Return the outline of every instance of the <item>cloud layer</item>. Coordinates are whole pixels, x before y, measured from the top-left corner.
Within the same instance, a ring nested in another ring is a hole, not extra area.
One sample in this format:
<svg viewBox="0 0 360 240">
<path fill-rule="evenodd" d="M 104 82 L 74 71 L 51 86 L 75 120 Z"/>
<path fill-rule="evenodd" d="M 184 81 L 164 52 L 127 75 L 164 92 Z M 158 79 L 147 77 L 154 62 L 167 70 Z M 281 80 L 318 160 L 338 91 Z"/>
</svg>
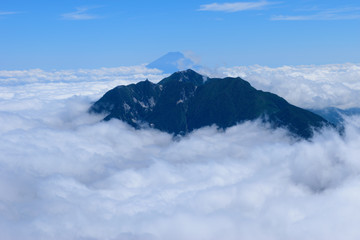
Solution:
<svg viewBox="0 0 360 240">
<path fill-rule="evenodd" d="M 208 72 L 209 75 L 216 76 L 216 75 L 225 76 L 240 77 L 250 82 L 255 88 L 275 93 L 286 99 L 291 103 L 304 108 L 312 108 L 337 107 L 341 108 L 360 107 L 360 64 L 334 64 L 326 65 L 286 66 L 274 68 L 263 66 L 243 66 L 228 68 L 221 68 L 216 72 Z"/>
<path fill-rule="evenodd" d="M 100 122 L 101 116 L 88 115 L 86 111 L 93 100 L 117 83 L 138 81 L 137 72 L 105 80 L 94 80 L 100 78 L 97 70 L 93 71 L 93 80 L 87 82 L 76 74 L 71 80 L 60 81 L 55 73 L 51 72 L 48 82 L 45 78 L 28 78 L 30 74 L 20 75 L 13 85 L 10 80 L 1 85 L 0 112 L 0 219 L 0 231 L 3 239 L 92 239 L 128 240 L 139 239 L 237 239 L 345 239 L 359 239 L 360 233 L 357 224 L 360 218 L 356 213 L 360 210 L 360 165 L 358 160 L 360 139 L 360 118 L 348 119 L 345 135 L 341 137 L 329 129 L 315 136 L 312 141 L 295 141 L 288 137 L 285 129 L 270 130 L 259 122 L 247 122 L 229 129 L 225 132 L 218 132 L 215 127 L 201 129 L 184 138 L 174 139 L 170 135 L 151 129 L 135 130 L 119 121 Z M 270 73 L 269 69 L 257 67 L 260 74 Z"/>
<path fill-rule="evenodd" d="M 110 81 L 118 79 L 129 79 L 133 81 L 139 81 L 144 78 L 154 78 L 154 76 L 160 77 L 158 76 L 161 75 L 161 71 L 154 69 L 147 69 L 144 64 L 137 66 L 125 66 L 110 68 L 88 69 L 66 70 L 59 70 L 45 71 L 41 69 L 19 70 L 0 70 L 0 79 L 1 85 L 10 85 L 19 84 L 36 83 L 40 82 L 44 83 L 53 82 L 85 82 L 106 81 Z"/>
<path fill-rule="evenodd" d="M 343 108 L 360 107 L 360 64 L 346 63 L 348 64 L 342 64 L 291 66 L 285 66 L 273 68 L 264 66 L 239 66 L 228 68 L 221 68 L 214 70 L 204 69 L 200 72 L 212 77 L 223 77 L 227 76 L 240 77 L 248 81 L 256 88 L 261 90 L 273 92 L 283 97 L 291 103 L 304 108 L 313 108 L 336 107 Z M 144 64 L 138 66 L 110 68 L 48 71 L 39 69 L 35 69 L 14 71 L 0 71 L 0 100 L 19 98 L 26 100 L 27 96 L 32 97 L 36 96 L 38 97 L 67 98 L 74 95 L 91 96 L 94 100 L 99 97 L 109 89 L 118 85 L 134 83 L 147 79 L 156 83 L 168 75 L 156 69 L 147 69 Z"/>
</svg>

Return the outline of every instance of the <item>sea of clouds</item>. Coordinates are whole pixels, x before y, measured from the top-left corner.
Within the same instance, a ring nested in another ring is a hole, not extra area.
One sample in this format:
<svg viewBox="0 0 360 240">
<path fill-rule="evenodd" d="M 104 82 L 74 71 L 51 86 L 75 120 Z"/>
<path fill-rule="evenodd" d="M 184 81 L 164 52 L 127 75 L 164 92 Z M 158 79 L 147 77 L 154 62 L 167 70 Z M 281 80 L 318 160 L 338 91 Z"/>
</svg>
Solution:
<svg viewBox="0 0 360 240">
<path fill-rule="evenodd" d="M 223 76 L 240 77 L 250 82 L 255 88 L 276 93 L 293 104 L 305 108 L 314 108 L 316 109 L 328 107 L 335 107 L 345 109 L 347 108 L 360 107 L 360 64 L 355 64 L 350 63 L 346 64 L 336 64 L 316 66 L 315 65 L 297 66 L 286 66 L 274 68 L 263 66 L 243 66 L 228 68 L 221 68 L 218 70 Z"/>
<path fill-rule="evenodd" d="M 201 129 L 179 139 L 153 129 L 136 130 L 117 120 L 101 122 L 102 116 L 90 115 L 86 112 L 92 102 L 117 85 L 137 82 L 146 79 L 156 82 L 164 77 L 161 71 L 148 69 L 143 66 L 110 69 L 54 71 L 31 70 L 21 71 L 0 71 L 0 239 L 108 240 L 167 239 L 179 240 L 298 239 L 359 239 L 360 199 L 360 117 L 348 118 L 343 137 L 330 129 L 325 129 L 310 141 L 299 141 L 288 136 L 285 129 L 271 130 L 259 122 L 246 122 L 219 133 L 214 126 Z M 310 66 L 271 68 L 258 66 L 227 68 L 208 74 L 240 76 L 258 88 L 277 92 L 293 103 L 313 108 L 327 106 L 348 106 L 357 107 L 360 75 L 360 64 Z M 295 93 L 304 95 L 300 98 Z"/>
</svg>

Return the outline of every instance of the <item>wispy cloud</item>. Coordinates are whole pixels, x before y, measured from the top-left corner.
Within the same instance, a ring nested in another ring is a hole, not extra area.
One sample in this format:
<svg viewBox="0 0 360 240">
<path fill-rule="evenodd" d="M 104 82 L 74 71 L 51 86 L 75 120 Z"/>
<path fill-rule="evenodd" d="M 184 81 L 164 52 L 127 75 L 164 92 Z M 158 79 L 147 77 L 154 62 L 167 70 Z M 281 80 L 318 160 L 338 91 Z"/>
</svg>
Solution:
<svg viewBox="0 0 360 240">
<path fill-rule="evenodd" d="M 17 12 L 4 11 L 0 11 L 0 16 L 7 15 L 13 15 L 19 13 Z"/>
<path fill-rule="evenodd" d="M 62 18 L 66 20 L 89 20 L 101 18 L 99 15 L 91 14 L 88 13 L 88 11 L 96 7 L 78 7 L 76 11 L 68 13 L 62 14 Z"/>
<path fill-rule="evenodd" d="M 229 12 L 235 12 L 249 10 L 256 10 L 264 8 L 266 6 L 277 4 L 276 2 L 260 1 L 256 2 L 244 2 L 224 3 L 213 3 L 209 4 L 201 5 L 199 11 L 210 11 Z"/>
<path fill-rule="evenodd" d="M 299 21 L 320 20 L 349 20 L 360 19 L 360 8 L 343 8 L 339 9 L 332 9 L 319 11 L 313 14 L 295 15 L 279 15 L 273 16 L 272 15 L 271 20 L 278 21 Z"/>
</svg>

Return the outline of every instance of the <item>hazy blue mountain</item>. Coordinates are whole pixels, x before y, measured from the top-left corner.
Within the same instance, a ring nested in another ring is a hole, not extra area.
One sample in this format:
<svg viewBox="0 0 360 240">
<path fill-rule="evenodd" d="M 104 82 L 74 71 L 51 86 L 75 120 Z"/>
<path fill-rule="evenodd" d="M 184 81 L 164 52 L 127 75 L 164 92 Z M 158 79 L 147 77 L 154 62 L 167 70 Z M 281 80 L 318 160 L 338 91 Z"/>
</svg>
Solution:
<svg viewBox="0 0 360 240">
<path fill-rule="evenodd" d="M 347 116 L 360 115 L 360 108 L 338 109 L 340 108 L 331 107 L 327 107 L 329 108 L 317 109 L 308 109 L 311 111 L 321 116 L 327 120 L 328 121 L 336 125 L 342 124 L 344 121 L 344 117 Z"/>
<path fill-rule="evenodd" d="M 190 70 L 177 72 L 164 79 L 157 84 L 152 83 L 147 80 L 139 83 L 126 86 L 119 86 L 107 92 L 103 97 L 93 104 L 89 111 L 93 113 L 107 113 L 105 120 L 113 118 L 120 119 L 137 128 L 145 124 L 163 131 L 174 134 L 185 134 L 199 128 L 215 124 L 220 128 L 225 129 L 247 120 L 254 120 L 259 118 L 271 124 L 272 127 L 287 127 L 292 134 L 309 139 L 313 134 L 313 129 L 317 130 L 330 123 L 323 118 L 313 113 L 290 104 L 284 99 L 274 94 L 257 90 L 246 81 L 240 78 L 208 78 Z"/>
<path fill-rule="evenodd" d="M 155 68 L 161 70 L 165 73 L 171 73 L 191 68 L 198 68 L 199 66 L 195 64 L 192 60 L 186 57 L 180 52 L 169 52 L 163 56 L 147 65 L 146 67 L 149 68 Z"/>
</svg>

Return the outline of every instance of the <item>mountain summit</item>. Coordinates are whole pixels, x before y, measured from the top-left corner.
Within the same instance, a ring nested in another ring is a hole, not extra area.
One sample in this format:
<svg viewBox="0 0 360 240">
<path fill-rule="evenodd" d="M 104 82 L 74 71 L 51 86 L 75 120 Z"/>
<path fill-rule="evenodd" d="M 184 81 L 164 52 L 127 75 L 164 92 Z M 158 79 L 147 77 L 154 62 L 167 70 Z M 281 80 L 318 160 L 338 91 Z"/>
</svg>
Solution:
<svg viewBox="0 0 360 240">
<path fill-rule="evenodd" d="M 200 67 L 196 65 L 194 61 L 189 58 L 186 57 L 183 53 L 179 52 L 170 52 L 152 62 L 145 67 L 150 68 L 155 68 L 161 70 L 165 73 L 172 73 L 177 71 L 184 70 L 190 68 L 196 68 Z"/>
<path fill-rule="evenodd" d="M 208 78 L 188 68 L 188 70 L 177 72 L 155 84 L 147 80 L 138 83 L 125 86 L 119 86 L 107 92 L 103 97 L 93 104 L 89 111 L 93 113 L 103 113 L 107 114 L 104 120 L 115 118 L 119 119 L 137 128 L 145 124 L 163 131 L 174 134 L 185 134 L 199 128 L 215 124 L 220 128 L 225 129 L 247 120 L 254 120 L 259 118 L 271 124 L 273 128 L 286 127 L 292 134 L 305 138 L 312 137 L 313 131 L 330 124 L 323 118 L 313 113 L 290 104 L 284 99 L 274 94 L 257 90 L 246 81 L 240 78 Z"/>
</svg>

